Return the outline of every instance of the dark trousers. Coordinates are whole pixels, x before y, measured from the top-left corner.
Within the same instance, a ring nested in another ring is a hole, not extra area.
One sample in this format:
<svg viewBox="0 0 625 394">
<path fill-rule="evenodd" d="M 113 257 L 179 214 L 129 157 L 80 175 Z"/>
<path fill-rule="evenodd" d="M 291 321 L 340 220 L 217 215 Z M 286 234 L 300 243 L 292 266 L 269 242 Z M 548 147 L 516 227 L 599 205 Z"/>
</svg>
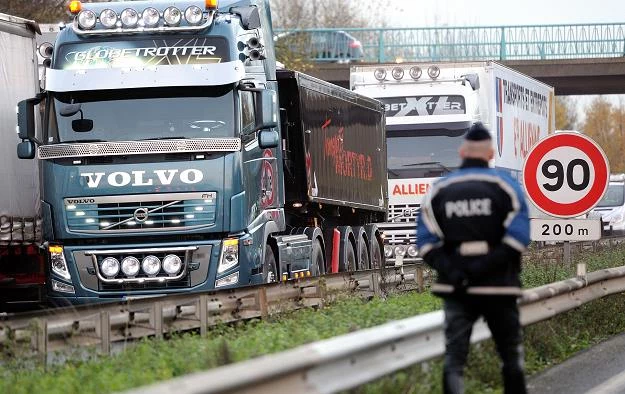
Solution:
<svg viewBox="0 0 625 394">
<path fill-rule="evenodd" d="M 522 339 L 518 308 L 515 297 L 501 296 L 472 296 L 466 295 L 462 297 L 444 298 L 446 349 L 444 361 L 443 387 L 445 393 L 451 393 L 456 394 L 464 392 L 463 377 L 463 370 L 468 356 L 472 326 L 479 317 L 483 316 L 489 327 L 499 355 L 502 361 L 502 372 L 504 384 L 504 390 L 505 394 L 526 393 L 526 389 L 523 368 L 523 352 Z"/>
</svg>

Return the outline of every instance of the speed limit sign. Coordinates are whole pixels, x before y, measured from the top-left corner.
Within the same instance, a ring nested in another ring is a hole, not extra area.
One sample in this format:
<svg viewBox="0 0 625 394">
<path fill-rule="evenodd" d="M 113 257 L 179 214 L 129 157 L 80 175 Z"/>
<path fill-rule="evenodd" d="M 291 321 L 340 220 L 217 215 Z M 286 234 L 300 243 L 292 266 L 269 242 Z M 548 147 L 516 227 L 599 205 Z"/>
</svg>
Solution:
<svg viewBox="0 0 625 394">
<path fill-rule="evenodd" d="M 573 133 L 560 133 L 549 136 L 537 143 L 530 151 L 524 164 L 523 173 L 523 182 L 529 198 L 542 211 L 553 216 L 567 218 L 578 216 L 587 212 L 595 206 L 602 197 L 608 185 L 609 177 L 609 164 L 606 156 L 602 149 L 591 139 L 581 134 Z"/>
</svg>

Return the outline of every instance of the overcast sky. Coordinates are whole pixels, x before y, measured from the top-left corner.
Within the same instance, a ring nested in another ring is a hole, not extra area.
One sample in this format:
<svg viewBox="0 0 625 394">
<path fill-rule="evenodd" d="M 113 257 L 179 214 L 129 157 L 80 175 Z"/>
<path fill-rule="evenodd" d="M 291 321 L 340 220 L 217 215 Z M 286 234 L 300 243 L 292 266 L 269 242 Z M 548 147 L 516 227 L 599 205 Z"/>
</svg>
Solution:
<svg viewBox="0 0 625 394">
<path fill-rule="evenodd" d="M 508 25 L 541 24 L 592 23 L 615 22 L 625 22 L 625 0 L 514 0 L 386 0 L 381 2 L 387 5 L 387 9 L 389 13 L 388 24 L 394 27 L 411 27 L 434 26 L 443 24 L 464 26 L 477 25 Z"/>
<path fill-rule="evenodd" d="M 422 27 L 446 25 L 451 26 L 483 26 L 568 24 L 577 23 L 585 24 L 598 23 L 625 23 L 625 0 L 512 0 L 386 0 L 388 16 L 387 23 L 389 27 Z M 596 96 L 574 96 L 578 104 L 578 115 L 581 121 L 584 116 L 583 108 Z M 609 95 L 608 98 L 616 104 L 620 95 Z M 625 99 L 625 95 L 621 95 L 621 99 Z"/>
</svg>

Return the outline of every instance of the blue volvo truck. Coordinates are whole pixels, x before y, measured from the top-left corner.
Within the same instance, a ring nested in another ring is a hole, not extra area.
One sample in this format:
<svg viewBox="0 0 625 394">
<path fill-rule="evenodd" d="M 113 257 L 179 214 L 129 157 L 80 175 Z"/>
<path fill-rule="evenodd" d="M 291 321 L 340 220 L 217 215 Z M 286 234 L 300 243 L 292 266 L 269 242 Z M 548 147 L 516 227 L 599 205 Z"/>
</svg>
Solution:
<svg viewBox="0 0 625 394">
<path fill-rule="evenodd" d="M 374 223 L 384 221 L 387 202 L 386 149 L 383 106 L 377 101 L 294 71 L 277 69 L 269 5 L 265 0 L 214 0 L 198 1 L 158 0 L 104 3 L 69 3 L 72 20 L 59 32 L 52 49 L 48 51 L 43 92 L 18 104 L 18 158 L 39 160 L 42 227 L 46 256 L 48 301 L 56 305 L 79 304 L 185 292 L 208 291 L 320 275 L 330 272 L 366 269 L 379 265 L 383 257 L 381 238 Z"/>
</svg>

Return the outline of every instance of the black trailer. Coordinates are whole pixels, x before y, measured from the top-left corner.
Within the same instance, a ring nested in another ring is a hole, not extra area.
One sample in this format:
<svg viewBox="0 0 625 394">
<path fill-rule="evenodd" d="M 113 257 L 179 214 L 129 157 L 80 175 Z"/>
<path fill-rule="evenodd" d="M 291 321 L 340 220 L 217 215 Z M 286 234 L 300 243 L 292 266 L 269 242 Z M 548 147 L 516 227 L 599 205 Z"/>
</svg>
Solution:
<svg viewBox="0 0 625 394">
<path fill-rule="evenodd" d="M 285 197 L 287 206 L 300 203 L 313 203 L 334 208 L 347 208 L 353 212 L 357 210 L 368 213 L 366 221 L 370 223 L 384 220 L 387 198 L 387 178 L 385 125 L 383 105 L 377 100 L 365 97 L 348 90 L 301 73 L 281 69 L 277 74 L 279 89 L 279 102 L 282 109 L 282 126 L 286 153 L 285 158 Z"/>
</svg>

